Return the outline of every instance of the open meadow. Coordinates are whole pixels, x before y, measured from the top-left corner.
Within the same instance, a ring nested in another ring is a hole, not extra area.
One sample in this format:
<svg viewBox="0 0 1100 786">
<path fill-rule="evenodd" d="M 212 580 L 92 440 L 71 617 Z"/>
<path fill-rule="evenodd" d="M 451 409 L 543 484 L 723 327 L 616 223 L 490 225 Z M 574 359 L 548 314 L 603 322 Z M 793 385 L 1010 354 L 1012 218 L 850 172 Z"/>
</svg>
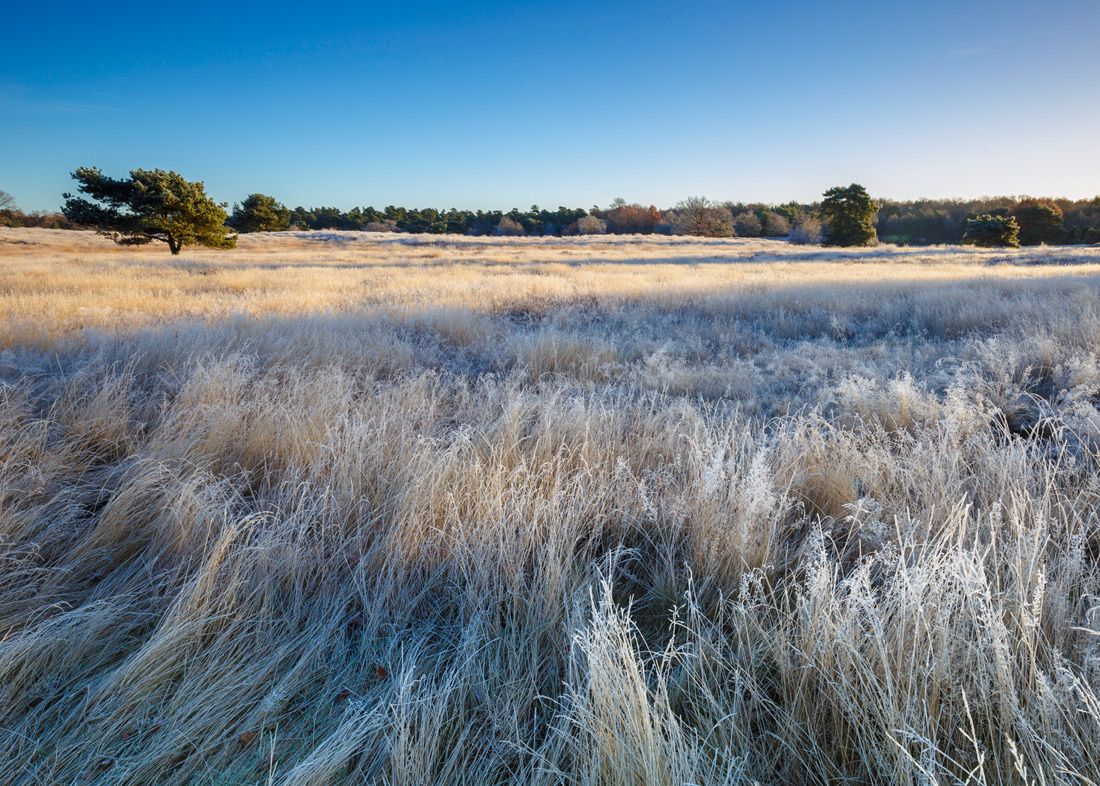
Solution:
<svg viewBox="0 0 1100 786">
<path fill-rule="evenodd" d="M 69 784 L 424 784 L 1095 784 L 1100 771 L 1100 247 L 823 249 L 776 240 L 657 237 L 502 238 L 327 232 L 242 235 L 236 251 L 121 248 L 92 233 L 0 228 L 0 785 Z"/>
</svg>

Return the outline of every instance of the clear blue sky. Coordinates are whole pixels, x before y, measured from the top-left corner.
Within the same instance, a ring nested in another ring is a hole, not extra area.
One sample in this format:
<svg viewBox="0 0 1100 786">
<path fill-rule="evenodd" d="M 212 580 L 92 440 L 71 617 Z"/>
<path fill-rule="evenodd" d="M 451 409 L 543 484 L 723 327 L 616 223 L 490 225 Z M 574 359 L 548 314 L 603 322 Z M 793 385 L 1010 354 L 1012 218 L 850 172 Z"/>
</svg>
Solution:
<svg viewBox="0 0 1100 786">
<path fill-rule="evenodd" d="M 116 178 L 135 168 L 167 168 L 204 183 L 212 197 L 232 203 L 257 190 L 294 205 L 397 205 L 481 208 L 606 205 L 616 196 L 666 207 L 691 194 L 743 201 L 814 200 L 829 186 L 860 181 L 876 196 L 900 198 L 1019 194 L 1091 197 L 1100 191 L 1100 1 L 940 0 L 921 2 L 773 0 L 769 2 L 348 3 L 14 3 L 3 11 L 0 53 L 0 185 L 26 210 L 57 208 L 76 166 L 97 166 Z"/>
</svg>

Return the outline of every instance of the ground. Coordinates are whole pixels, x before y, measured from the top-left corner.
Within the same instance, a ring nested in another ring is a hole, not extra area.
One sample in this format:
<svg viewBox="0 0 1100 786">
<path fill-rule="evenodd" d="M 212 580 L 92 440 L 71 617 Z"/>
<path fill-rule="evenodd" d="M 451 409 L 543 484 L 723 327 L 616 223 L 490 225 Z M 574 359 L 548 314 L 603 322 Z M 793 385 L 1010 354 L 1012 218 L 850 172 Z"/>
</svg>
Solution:
<svg viewBox="0 0 1100 786">
<path fill-rule="evenodd" d="M 0 229 L 0 728 L 0 784 L 683 783 L 1089 783 L 1100 778 L 1100 247 L 981 250 L 953 247 L 826 250 L 773 240 L 650 237 L 474 238 L 328 232 L 244 235 L 236 251 L 123 249 L 91 233 Z"/>
</svg>

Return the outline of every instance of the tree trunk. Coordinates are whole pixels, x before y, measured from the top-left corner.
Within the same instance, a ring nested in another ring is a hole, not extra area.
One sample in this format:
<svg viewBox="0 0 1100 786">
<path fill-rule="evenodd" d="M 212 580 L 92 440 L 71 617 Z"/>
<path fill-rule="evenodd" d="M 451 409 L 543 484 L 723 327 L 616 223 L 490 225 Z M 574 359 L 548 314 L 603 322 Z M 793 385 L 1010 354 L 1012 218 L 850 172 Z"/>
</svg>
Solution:
<svg viewBox="0 0 1100 786">
<path fill-rule="evenodd" d="M 167 240 L 172 255 L 179 255 L 181 247 L 181 243 L 175 239 L 169 236 Z"/>
</svg>

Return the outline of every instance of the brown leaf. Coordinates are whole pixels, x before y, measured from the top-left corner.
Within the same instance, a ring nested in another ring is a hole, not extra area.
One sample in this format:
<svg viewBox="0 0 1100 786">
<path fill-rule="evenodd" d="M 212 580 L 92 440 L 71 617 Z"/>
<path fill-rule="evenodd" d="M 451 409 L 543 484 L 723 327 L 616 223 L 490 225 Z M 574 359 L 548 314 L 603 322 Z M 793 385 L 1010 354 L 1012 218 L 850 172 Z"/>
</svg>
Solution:
<svg viewBox="0 0 1100 786">
<path fill-rule="evenodd" d="M 247 731 L 240 734 L 238 740 L 242 747 L 248 747 L 252 743 L 256 736 L 255 732 Z"/>
<path fill-rule="evenodd" d="M 380 664 L 376 664 L 375 669 L 375 676 L 380 679 L 386 678 L 389 674 L 388 670 L 384 666 Z"/>
<path fill-rule="evenodd" d="M 351 691 L 345 687 L 340 690 L 335 696 L 334 701 L 338 703 L 347 700 L 351 695 Z"/>
<path fill-rule="evenodd" d="M 172 761 L 171 767 L 177 768 L 183 765 L 191 757 L 197 753 L 197 749 L 194 744 L 189 743 L 184 750 L 177 755 Z"/>
</svg>

